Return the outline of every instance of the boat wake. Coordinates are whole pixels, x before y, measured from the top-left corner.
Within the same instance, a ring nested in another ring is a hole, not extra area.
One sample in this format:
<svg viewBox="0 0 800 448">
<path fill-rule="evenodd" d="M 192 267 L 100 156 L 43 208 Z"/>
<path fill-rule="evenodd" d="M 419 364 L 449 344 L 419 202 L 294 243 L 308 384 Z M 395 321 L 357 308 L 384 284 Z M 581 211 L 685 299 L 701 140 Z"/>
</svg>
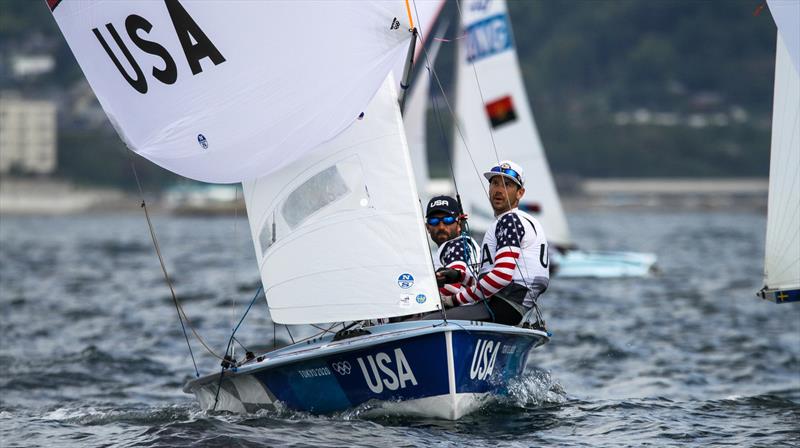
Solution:
<svg viewBox="0 0 800 448">
<path fill-rule="evenodd" d="M 559 382 L 553 378 L 550 372 L 542 369 L 535 368 L 526 371 L 520 378 L 509 381 L 508 390 L 508 394 L 503 396 L 498 396 L 497 401 L 499 404 L 524 408 L 529 408 L 557 404 L 564 404 L 567 400 L 566 392 Z"/>
<path fill-rule="evenodd" d="M 169 422 L 182 422 L 189 421 L 199 418 L 203 418 L 204 413 L 188 405 L 174 405 L 154 407 L 131 407 L 121 408 L 110 405 L 89 405 L 77 407 L 60 407 L 54 408 L 39 416 L 40 420 L 56 422 L 63 424 L 72 424 L 84 426 L 99 426 L 120 423 L 134 425 L 157 425 Z"/>
</svg>

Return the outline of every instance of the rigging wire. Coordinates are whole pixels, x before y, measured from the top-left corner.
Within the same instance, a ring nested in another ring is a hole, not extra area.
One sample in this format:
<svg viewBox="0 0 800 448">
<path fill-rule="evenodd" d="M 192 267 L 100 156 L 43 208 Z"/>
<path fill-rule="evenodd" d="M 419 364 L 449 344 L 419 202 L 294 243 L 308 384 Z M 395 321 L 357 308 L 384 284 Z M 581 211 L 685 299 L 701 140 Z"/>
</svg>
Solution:
<svg viewBox="0 0 800 448">
<path fill-rule="evenodd" d="M 201 343 L 209 352 L 218 357 L 214 351 L 209 348 L 195 330 L 191 322 L 183 311 L 176 294 L 164 262 L 154 228 L 151 221 L 144 197 L 143 191 L 133 157 L 129 154 L 129 159 L 141 200 L 141 207 L 144 211 L 149 230 L 160 265 L 171 294 L 186 342 L 188 347 L 195 371 L 196 377 L 200 376 L 192 348 L 186 330 L 187 324 Z M 186 326 L 184 323 L 184 318 L 186 321 Z"/>
<path fill-rule="evenodd" d="M 238 235 L 238 227 L 239 197 L 240 189 L 238 185 L 235 190 L 234 207 L 234 220 L 233 225 L 234 241 L 239 241 Z M 236 294 L 231 294 L 231 324 L 235 323 L 236 309 Z M 231 356 L 236 356 L 233 352 Z"/>
<path fill-rule="evenodd" d="M 478 178 L 483 177 L 478 169 L 458 120 L 452 106 L 448 100 L 440 79 L 434 68 L 430 62 L 426 46 L 422 45 L 425 53 L 427 68 L 433 79 L 434 79 L 452 119 L 453 125 L 460 140 L 463 145 L 475 173 Z M 473 63 L 472 68 L 473 74 L 479 94 L 481 102 L 485 104 L 485 100 L 484 96 L 475 65 Z M 450 154 L 448 153 L 448 160 L 450 167 L 451 174 L 459 203 L 461 203 L 458 187 Z M 490 126 L 489 131 L 493 151 L 497 162 L 499 164 L 500 159 L 493 131 Z M 438 110 L 436 103 L 433 99 L 433 93 L 431 92 L 431 101 L 441 132 L 444 133 L 441 119 L 438 115 Z M 459 17 L 459 23 L 464 23 L 460 0 L 455 1 Z M 539 320 L 543 322 L 538 305 L 538 300 L 534 300 L 533 307 Z M 517 263 L 517 269 L 524 282 L 527 284 L 527 280 L 521 266 Z M 482 181 L 479 183 L 484 191 L 488 200 L 490 200 L 489 190 Z M 507 189 L 506 188 L 506 198 L 510 209 L 511 204 Z M 518 230 L 515 225 L 514 229 L 518 239 L 521 240 Z M 526 264 L 524 257 L 520 257 L 523 264 Z"/>
<path fill-rule="evenodd" d="M 448 162 L 448 164 L 456 195 L 456 199 L 463 212 L 463 208 L 454 171 L 452 159 L 446 134 L 437 102 L 432 89 L 429 88 L 427 94 L 430 99 L 430 103 L 433 109 L 435 119 Z M 420 36 L 423 42 L 422 48 L 425 62 L 425 69 L 428 73 L 429 78 L 433 79 L 435 77 L 443 98 L 446 100 L 446 96 L 434 68 L 434 61 L 429 52 L 422 34 L 420 31 Z M 446 310 L 440 294 L 441 312 L 446 323 L 447 321 Z M 463 225 L 462 230 L 462 237 L 468 234 L 468 225 L 466 220 L 462 220 Z M 467 247 L 466 238 L 462 238 L 465 246 L 465 254 L 469 257 L 471 254 Z M 475 273 L 471 263 L 467 263 L 467 267 L 474 277 Z M 444 29 L 443 33 L 448 29 L 449 23 L 441 25 Z M 446 39 L 441 42 L 449 42 Z M 414 6 L 417 13 L 415 1 Z M 456 123 L 454 119 L 452 123 Z"/>
<path fill-rule="evenodd" d="M 291 332 L 288 325 L 285 324 L 284 326 L 293 344 L 295 343 L 295 341 Z"/>
<path fill-rule="evenodd" d="M 220 374 L 218 382 L 218 386 L 215 395 L 215 401 L 211 411 L 215 410 L 218 403 L 219 393 L 220 392 L 225 370 L 230 366 L 236 367 L 236 362 L 234 357 L 233 359 L 233 341 L 235 340 L 241 344 L 234 336 L 240 327 L 256 300 L 260 295 L 264 287 L 260 285 L 238 323 L 233 329 L 226 348 L 225 356 L 222 361 Z M 247 354 L 247 349 L 242 345 L 246 352 Z M 230 357 L 228 354 L 229 350 L 231 353 Z"/>
<path fill-rule="evenodd" d="M 177 297 L 170 277 L 167 271 L 153 225 L 148 212 L 144 198 L 143 190 L 136 170 L 134 160 L 130 154 L 129 159 L 142 202 L 141 207 L 144 211 L 148 226 L 157 256 L 159 260 L 166 282 L 168 286 L 180 320 L 195 367 L 196 372 L 199 377 L 194 359 L 194 356 L 185 331 L 184 321 L 198 341 L 207 351 L 211 355 L 221 360 L 225 359 L 215 352 L 205 341 L 199 334 L 186 313 Z"/>
</svg>

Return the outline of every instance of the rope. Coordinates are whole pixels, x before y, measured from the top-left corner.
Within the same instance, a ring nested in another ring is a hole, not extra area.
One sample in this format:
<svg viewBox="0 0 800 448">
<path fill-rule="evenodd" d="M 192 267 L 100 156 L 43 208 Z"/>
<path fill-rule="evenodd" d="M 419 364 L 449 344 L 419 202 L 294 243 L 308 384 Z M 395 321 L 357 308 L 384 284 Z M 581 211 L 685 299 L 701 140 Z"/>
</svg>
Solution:
<svg viewBox="0 0 800 448">
<path fill-rule="evenodd" d="M 224 377 L 224 373 L 228 366 L 229 362 L 235 366 L 235 360 L 227 355 L 230 350 L 232 353 L 232 345 L 234 340 L 240 343 L 247 353 L 247 349 L 235 337 L 235 335 L 241 325 L 258 297 L 262 291 L 263 286 L 259 286 L 254 296 L 235 328 L 233 329 L 226 348 L 226 356 L 223 360 L 215 396 L 214 406 L 212 407 L 212 411 L 215 410 L 218 403 L 219 394 L 221 387 L 222 381 Z"/>
<path fill-rule="evenodd" d="M 167 272 L 151 220 L 146 205 L 143 192 L 132 155 L 129 159 L 141 200 L 141 207 L 144 211 L 152 241 L 161 266 L 161 268 L 170 291 L 173 302 L 176 308 L 183 333 L 186 341 L 196 374 L 196 378 L 200 376 L 199 372 L 193 352 L 184 323 L 181 313 L 180 307 L 171 281 Z"/>
<path fill-rule="evenodd" d="M 225 359 L 217 354 L 205 341 L 199 334 L 186 313 L 177 297 L 171 280 L 169 276 L 161 253 L 159 244 L 145 203 L 143 191 L 132 156 L 129 153 L 129 159 L 142 202 L 140 207 L 144 210 L 149 230 L 154 246 L 157 255 L 167 284 L 170 290 L 172 298 L 177 310 L 179 319 L 194 363 L 197 376 L 199 376 L 193 352 L 189 343 L 183 320 L 185 320 L 187 325 L 193 334 L 208 353 L 221 360 Z"/>
<path fill-rule="evenodd" d="M 228 349 L 230 349 L 236 333 L 246 317 L 256 300 L 259 296 L 263 289 L 263 286 L 259 286 L 255 294 L 247 308 L 236 326 L 233 330 L 228 343 Z M 227 349 L 226 352 L 227 355 Z"/>
<path fill-rule="evenodd" d="M 238 209 L 240 188 L 241 187 L 237 186 L 235 191 L 234 206 L 234 218 L 233 227 L 234 241 L 239 241 L 238 234 L 238 219 L 239 207 Z M 236 296 L 234 293 L 231 297 L 231 324 L 235 321 L 236 309 Z M 231 356 L 235 356 L 233 352 Z"/>
<path fill-rule="evenodd" d="M 435 80 L 452 120 L 454 126 L 468 156 L 477 177 L 482 177 L 476 165 L 473 157 L 455 113 L 449 101 L 437 74 L 429 59 L 427 49 L 423 44 L 423 50 L 425 55 L 426 65 L 432 79 Z M 438 125 L 446 147 L 447 143 L 444 133 L 444 129 L 436 102 L 433 97 L 433 93 L 431 92 L 431 102 Z M 447 152 L 449 166 L 459 204 L 461 203 L 459 191 L 454 172 L 452 158 L 448 150 Z M 475 65 L 473 63 L 472 70 L 482 104 L 486 104 L 484 96 Z M 493 151 L 498 164 L 500 159 L 495 140 L 493 131 L 490 126 L 489 131 Z M 456 0 L 456 5 L 461 25 L 463 23 L 463 16 L 460 1 Z M 517 262 L 517 270 L 524 281 L 527 283 L 522 267 Z M 538 306 L 538 300 L 535 300 L 533 306 L 536 310 L 537 317 L 541 320 L 541 315 Z M 489 190 L 483 182 L 479 182 L 489 200 Z M 506 189 L 506 196 L 509 208 L 511 208 L 511 201 Z M 521 241 L 518 230 L 515 226 L 514 230 L 517 235 L 517 238 Z M 527 263 L 522 256 L 521 257 L 523 265 Z M 445 39 L 441 39 L 441 41 L 450 42 Z M 487 309 L 493 314 L 487 304 Z"/>
</svg>

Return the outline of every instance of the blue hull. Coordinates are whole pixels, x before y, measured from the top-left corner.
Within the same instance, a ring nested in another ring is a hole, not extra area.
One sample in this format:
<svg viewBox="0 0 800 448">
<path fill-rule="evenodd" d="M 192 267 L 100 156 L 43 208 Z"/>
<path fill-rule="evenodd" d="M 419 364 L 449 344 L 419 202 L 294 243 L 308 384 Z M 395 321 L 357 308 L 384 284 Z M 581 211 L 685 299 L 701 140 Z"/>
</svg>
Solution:
<svg viewBox="0 0 800 448">
<path fill-rule="evenodd" d="M 437 320 L 384 325 L 368 328 L 372 334 L 334 342 L 330 336 L 312 342 L 297 344 L 269 353 L 262 361 L 242 366 L 235 372 L 226 372 L 218 395 L 219 374 L 213 374 L 188 382 L 184 391 L 196 394 L 203 408 L 240 412 L 273 406 L 278 402 L 291 409 L 314 413 L 329 413 L 353 408 L 368 402 L 392 404 L 399 413 L 456 419 L 477 407 L 481 398 L 489 394 L 505 394 L 508 381 L 521 375 L 531 351 L 549 340 L 545 332 L 493 324 L 450 321 L 446 326 Z"/>
</svg>

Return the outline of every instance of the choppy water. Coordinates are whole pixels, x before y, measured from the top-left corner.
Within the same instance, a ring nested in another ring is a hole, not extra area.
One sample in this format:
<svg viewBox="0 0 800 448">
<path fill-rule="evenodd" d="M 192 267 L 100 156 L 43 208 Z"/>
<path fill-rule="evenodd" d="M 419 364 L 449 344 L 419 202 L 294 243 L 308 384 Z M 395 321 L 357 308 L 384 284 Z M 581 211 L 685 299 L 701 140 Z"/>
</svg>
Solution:
<svg viewBox="0 0 800 448">
<path fill-rule="evenodd" d="M 765 221 L 761 214 L 586 212 L 569 215 L 573 233 L 586 249 L 632 249 L 658 253 L 661 275 L 646 279 L 606 280 L 554 280 L 542 303 L 554 340 L 537 351 L 536 364 L 514 387 L 515 393 L 458 422 L 396 418 L 364 419 L 359 410 L 323 417 L 280 411 L 243 415 L 204 413 L 180 388 L 195 373 L 142 215 L 0 219 L 0 446 L 358 446 L 800 446 L 800 305 L 776 305 L 753 297 L 760 285 Z M 232 326 L 259 284 L 246 221 L 233 219 L 182 219 L 156 215 L 153 222 L 178 293 L 194 323 L 213 347 L 222 351 Z M 244 343 L 271 343 L 272 327 L 261 302 L 239 333 Z M 217 363 L 194 344 L 200 372 L 218 369 Z"/>
</svg>

